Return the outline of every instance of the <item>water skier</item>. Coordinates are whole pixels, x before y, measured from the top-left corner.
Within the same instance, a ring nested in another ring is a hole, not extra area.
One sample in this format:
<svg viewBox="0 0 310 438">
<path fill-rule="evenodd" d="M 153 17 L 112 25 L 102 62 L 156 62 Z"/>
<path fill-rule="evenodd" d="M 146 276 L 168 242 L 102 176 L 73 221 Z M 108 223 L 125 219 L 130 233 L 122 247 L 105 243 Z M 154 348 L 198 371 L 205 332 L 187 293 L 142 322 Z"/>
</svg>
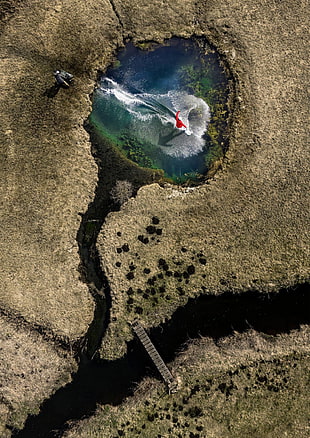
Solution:
<svg viewBox="0 0 310 438">
<path fill-rule="evenodd" d="M 176 116 L 175 114 L 176 123 L 176 127 L 179 128 L 187 128 L 187 127 L 179 118 L 180 111 L 177 111 Z"/>
</svg>

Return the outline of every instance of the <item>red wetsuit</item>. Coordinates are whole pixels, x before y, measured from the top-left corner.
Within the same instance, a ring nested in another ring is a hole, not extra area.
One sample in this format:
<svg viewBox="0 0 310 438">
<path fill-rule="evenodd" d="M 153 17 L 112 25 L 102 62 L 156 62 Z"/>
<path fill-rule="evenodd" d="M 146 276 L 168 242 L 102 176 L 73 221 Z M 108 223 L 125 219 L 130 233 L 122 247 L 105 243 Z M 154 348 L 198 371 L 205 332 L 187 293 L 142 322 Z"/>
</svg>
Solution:
<svg viewBox="0 0 310 438">
<path fill-rule="evenodd" d="M 176 114 L 175 118 L 176 120 L 176 127 L 179 128 L 183 128 L 181 127 L 187 128 L 186 126 L 179 118 L 180 111 L 179 110 Z"/>
</svg>

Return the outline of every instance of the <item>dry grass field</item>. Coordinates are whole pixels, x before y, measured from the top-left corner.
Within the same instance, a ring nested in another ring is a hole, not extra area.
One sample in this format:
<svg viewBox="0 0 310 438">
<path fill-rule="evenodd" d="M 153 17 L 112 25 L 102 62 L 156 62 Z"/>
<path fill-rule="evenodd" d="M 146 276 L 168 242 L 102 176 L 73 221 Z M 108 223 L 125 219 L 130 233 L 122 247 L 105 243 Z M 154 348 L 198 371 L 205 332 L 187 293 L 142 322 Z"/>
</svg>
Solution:
<svg viewBox="0 0 310 438">
<path fill-rule="evenodd" d="M 111 320 L 100 350 L 101 358 L 120 358 L 132 336 L 128 323 L 139 314 L 144 327 L 156 326 L 192 297 L 206 293 L 217 296 L 224 292 L 240 294 L 254 289 L 261 293 L 274 292 L 309 280 L 309 204 L 308 91 L 309 83 L 306 68 L 309 58 L 307 34 L 309 15 L 306 1 L 224 0 L 137 1 L 129 0 L 55 0 L 0 1 L 0 115 L 0 200 L 0 307 L 1 311 L 0 380 L 0 435 L 9 438 L 12 428 L 21 428 L 28 414 L 38 412 L 41 402 L 71 378 L 70 373 L 76 366 L 72 347 L 83 339 L 93 319 L 96 305 L 87 285 L 82 281 L 77 236 L 81 220 L 93 199 L 98 180 L 98 171 L 84 123 L 91 111 L 91 96 L 98 73 L 108 66 L 116 49 L 130 39 L 135 42 L 158 41 L 175 36 L 188 38 L 194 35 L 206 37 L 218 50 L 234 80 L 234 90 L 231 103 L 230 147 L 219 171 L 206 185 L 193 189 L 154 184 L 145 186 L 117 212 L 111 213 L 103 225 L 97 244 L 101 265 L 112 293 Z M 186 437 L 305 437 L 309 435 L 306 422 L 307 368 L 307 328 L 267 339 L 255 333 L 236 335 L 217 345 L 210 338 L 190 346 L 186 357 L 176 359 L 173 370 L 180 378 L 181 391 L 169 398 L 158 381 L 145 381 L 145 387 L 134 398 L 117 407 L 100 407 L 94 418 L 80 424 L 71 436 Z M 70 71 L 75 77 L 75 85 L 52 96 L 53 72 L 57 67 Z M 160 300 L 145 298 L 150 282 Z M 158 240 L 149 232 L 154 225 L 162 230 Z M 150 239 L 147 245 L 140 241 L 141 235 Z"/>
</svg>

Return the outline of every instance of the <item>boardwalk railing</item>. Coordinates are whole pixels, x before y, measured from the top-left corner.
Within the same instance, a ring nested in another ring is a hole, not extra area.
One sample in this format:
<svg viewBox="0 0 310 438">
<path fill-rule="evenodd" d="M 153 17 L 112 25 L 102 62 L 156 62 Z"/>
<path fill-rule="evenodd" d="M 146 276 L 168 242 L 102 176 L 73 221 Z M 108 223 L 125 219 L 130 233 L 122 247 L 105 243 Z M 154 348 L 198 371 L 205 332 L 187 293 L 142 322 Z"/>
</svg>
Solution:
<svg viewBox="0 0 310 438">
<path fill-rule="evenodd" d="M 177 382 L 169 370 L 158 352 L 144 329 L 138 321 L 134 320 L 132 324 L 132 327 L 137 336 L 146 350 L 159 372 L 166 383 L 168 387 L 169 393 L 177 392 Z"/>
</svg>

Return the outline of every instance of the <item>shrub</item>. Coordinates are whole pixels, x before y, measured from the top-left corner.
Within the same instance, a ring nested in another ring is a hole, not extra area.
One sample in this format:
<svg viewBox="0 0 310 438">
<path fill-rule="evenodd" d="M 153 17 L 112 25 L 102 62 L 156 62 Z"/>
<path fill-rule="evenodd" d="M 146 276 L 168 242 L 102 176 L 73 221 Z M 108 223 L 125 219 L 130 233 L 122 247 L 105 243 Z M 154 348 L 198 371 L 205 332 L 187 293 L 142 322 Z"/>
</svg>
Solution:
<svg viewBox="0 0 310 438">
<path fill-rule="evenodd" d="M 133 187 L 131 183 L 129 181 L 125 180 L 117 180 L 115 185 L 110 192 L 112 199 L 117 203 L 121 205 L 123 204 L 132 196 L 133 192 Z"/>
</svg>

